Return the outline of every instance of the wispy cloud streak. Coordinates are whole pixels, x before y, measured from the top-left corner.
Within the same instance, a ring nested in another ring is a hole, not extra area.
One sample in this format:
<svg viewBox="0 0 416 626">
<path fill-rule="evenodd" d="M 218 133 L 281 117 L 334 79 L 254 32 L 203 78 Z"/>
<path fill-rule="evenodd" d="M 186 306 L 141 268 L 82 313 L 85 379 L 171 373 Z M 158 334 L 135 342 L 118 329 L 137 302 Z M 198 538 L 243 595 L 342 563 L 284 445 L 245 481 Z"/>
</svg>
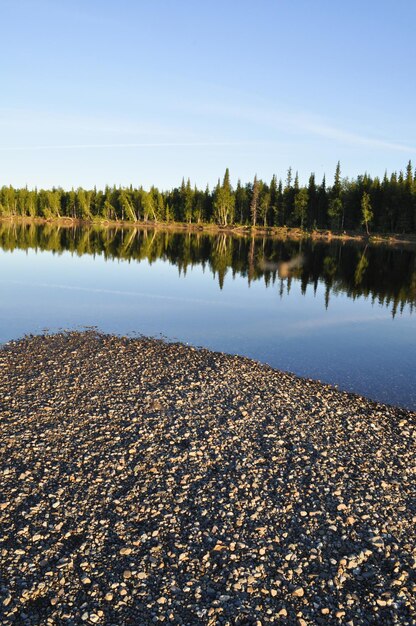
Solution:
<svg viewBox="0 0 416 626">
<path fill-rule="evenodd" d="M 151 142 L 129 143 L 76 144 L 48 145 L 20 146 L 10 146 L 4 147 L 0 146 L 0 151 L 27 151 L 58 150 L 95 149 L 114 149 L 141 148 L 199 147 L 234 147 L 252 145 L 254 142 L 204 142 Z"/>
<path fill-rule="evenodd" d="M 410 153 L 416 153 L 416 147 L 403 142 L 391 141 L 387 139 L 362 133 L 351 132 L 330 123 L 318 116 L 306 111 L 297 111 L 293 112 L 276 109 L 272 106 L 236 106 L 212 102 L 200 104 L 197 112 L 206 116 L 215 116 L 230 119 L 237 119 L 275 131 L 289 133 L 293 135 L 306 134 L 355 146 L 365 146 L 371 148 Z M 188 104 L 184 103 L 182 108 L 186 110 Z"/>
<path fill-rule="evenodd" d="M 386 140 L 353 133 L 328 125 L 303 122 L 303 128 L 313 134 L 321 137 L 331 139 L 349 144 L 365 146 L 409 153 L 409 152 L 416 153 L 416 148 L 402 143 L 392 142 Z"/>
</svg>

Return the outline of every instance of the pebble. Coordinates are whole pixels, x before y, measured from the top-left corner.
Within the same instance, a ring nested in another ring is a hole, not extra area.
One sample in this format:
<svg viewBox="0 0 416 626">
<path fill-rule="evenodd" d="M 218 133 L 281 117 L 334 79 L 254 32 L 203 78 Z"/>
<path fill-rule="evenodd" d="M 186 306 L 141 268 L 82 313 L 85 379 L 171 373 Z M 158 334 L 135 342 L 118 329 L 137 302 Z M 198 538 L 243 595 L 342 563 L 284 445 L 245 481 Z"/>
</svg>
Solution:
<svg viewBox="0 0 416 626">
<path fill-rule="evenodd" d="M 304 595 L 304 589 L 301 587 L 299 587 L 294 590 L 293 589 L 292 595 L 296 597 L 303 597 Z"/>
<path fill-rule="evenodd" d="M 415 414 L 339 391 L 320 383 L 281 372 L 247 359 L 148 338 L 133 339 L 100 334 L 92 330 L 23 338 L 0 348 L 0 465 L 1 487 L 0 518 L 0 612 L 2 626 L 101 623 L 110 625 L 167 623 L 213 625 L 251 624 L 388 624 L 394 626 L 413 626 L 416 622 L 415 515 L 409 503 L 414 494 Z"/>
</svg>

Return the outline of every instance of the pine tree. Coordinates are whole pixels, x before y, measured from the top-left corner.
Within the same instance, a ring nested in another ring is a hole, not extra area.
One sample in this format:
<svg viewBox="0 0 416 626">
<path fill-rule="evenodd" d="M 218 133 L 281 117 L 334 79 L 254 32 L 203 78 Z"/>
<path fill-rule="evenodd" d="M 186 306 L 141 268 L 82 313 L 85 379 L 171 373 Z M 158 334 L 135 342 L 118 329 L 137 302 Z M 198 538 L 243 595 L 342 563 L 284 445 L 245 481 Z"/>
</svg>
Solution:
<svg viewBox="0 0 416 626">
<path fill-rule="evenodd" d="M 318 216 L 317 213 L 317 192 L 315 180 L 315 174 L 311 173 L 309 178 L 308 185 L 308 205 L 307 209 L 308 227 L 312 226 L 316 228 Z"/>
<path fill-rule="evenodd" d="M 190 181 L 190 179 L 188 178 L 185 189 L 184 196 L 184 218 L 185 222 L 191 223 L 193 215 L 193 193 Z"/>
<path fill-rule="evenodd" d="M 235 193 L 235 212 L 239 223 L 243 224 L 246 219 L 247 209 L 247 193 L 245 187 L 242 186 L 239 178 Z"/>
<path fill-rule="evenodd" d="M 283 184 L 281 179 L 279 179 L 278 189 L 277 196 L 277 200 L 276 221 L 276 225 L 283 225 L 283 222 L 280 216 L 283 216 L 284 210 L 284 201 L 283 188 Z"/>
<path fill-rule="evenodd" d="M 271 203 L 271 195 L 265 184 L 262 188 L 262 192 L 260 196 L 259 206 L 259 210 L 260 216 L 263 221 L 263 226 L 267 228 L 268 222 L 268 215 Z"/>
<path fill-rule="evenodd" d="M 338 161 L 337 164 L 334 179 L 334 184 L 332 190 L 333 196 L 336 198 L 341 196 L 341 172 L 340 161 Z"/>
<path fill-rule="evenodd" d="M 277 180 L 276 175 L 273 175 L 270 184 L 270 209 L 272 220 L 272 225 L 277 225 L 278 215 L 279 215 L 278 198 L 278 191 Z"/>
<path fill-rule="evenodd" d="M 342 190 L 341 183 L 341 173 L 340 162 L 338 161 L 334 178 L 334 184 L 331 191 L 331 198 L 329 202 L 328 213 L 336 227 L 343 230 L 344 226 L 344 207 L 341 195 Z"/>
<path fill-rule="evenodd" d="M 282 222 L 285 227 L 287 222 L 290 222 L 290 218 L 293 210 L 293 205 L 294 191 L 292 185 L 292 168 L 290 167 L 288 168 L 286 182 L 283 194 L 283 218 Z"/>
<path fill-rule="evenodd" d="M 257 179 L 257 175 L 255 175 L 253 183 L 252 196 L 250 206 L 251 222 L 253 227 L 256 227 L 258 209 L 259 197 L 259 183 Z"/>
</svg>

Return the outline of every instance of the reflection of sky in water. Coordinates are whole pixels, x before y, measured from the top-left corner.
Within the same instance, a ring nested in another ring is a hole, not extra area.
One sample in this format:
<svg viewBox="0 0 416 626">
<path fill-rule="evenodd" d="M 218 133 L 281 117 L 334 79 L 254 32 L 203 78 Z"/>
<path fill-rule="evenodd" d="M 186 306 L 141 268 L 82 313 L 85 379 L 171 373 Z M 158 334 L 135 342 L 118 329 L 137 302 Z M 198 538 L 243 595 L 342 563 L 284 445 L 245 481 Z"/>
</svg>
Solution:
<svg viewBox="0 0 416 626">
<path fill-rule="evenodd" d="M 319 283 L 316 294 L 309 285 L 305 295 L 301 294 L 299 281 L 292 280 L 290 294 L 285 288 L 283 298 L 279 294 L 280 282 L 266 288 L 263 280 L 253 281 L 249 287 L 246 277 L 227 275 L 222 291 L 210 270 L 200 266 L 188 267 L 186 275 L 179 275 L 177 267 L 166 262 L 105 261 L 103 257 L 18 251 L 0 253 L 0 342 L 45 329 L 76 328 L 92 325 L 109 332 L 134 333 L 167 337 L 227 352 L 243 354 L 304 376 L 320 379 L 377 399 L 416 408 L 416 394 L 414 382 L 416 367 L 416 315 L 410 315 L 408 308 L 393 320 L 390 309 L 362 297 L 354 300 L 343 294 L 331 294 L 329 307 L 325 310 L 325 284 Z"/>
</svg>

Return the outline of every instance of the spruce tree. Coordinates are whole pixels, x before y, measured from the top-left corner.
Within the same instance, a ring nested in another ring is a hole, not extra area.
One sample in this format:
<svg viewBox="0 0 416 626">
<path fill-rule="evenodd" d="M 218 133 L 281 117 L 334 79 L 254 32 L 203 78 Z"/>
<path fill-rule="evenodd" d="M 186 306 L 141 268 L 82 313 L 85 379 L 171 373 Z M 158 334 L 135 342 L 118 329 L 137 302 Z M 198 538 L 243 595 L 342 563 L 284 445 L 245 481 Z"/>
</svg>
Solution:
<svg viewBox="0 0 416 626">
<path fill-rule="evenodd" d="M 253 227 L 256 227 L 258 209 L 259 197 L 259 183 L 257 179 L 257 175 L 255 175 L 253 183 L 252 192 L 252 196 L 250 206 L 251 222 Z"/>
</svg>

